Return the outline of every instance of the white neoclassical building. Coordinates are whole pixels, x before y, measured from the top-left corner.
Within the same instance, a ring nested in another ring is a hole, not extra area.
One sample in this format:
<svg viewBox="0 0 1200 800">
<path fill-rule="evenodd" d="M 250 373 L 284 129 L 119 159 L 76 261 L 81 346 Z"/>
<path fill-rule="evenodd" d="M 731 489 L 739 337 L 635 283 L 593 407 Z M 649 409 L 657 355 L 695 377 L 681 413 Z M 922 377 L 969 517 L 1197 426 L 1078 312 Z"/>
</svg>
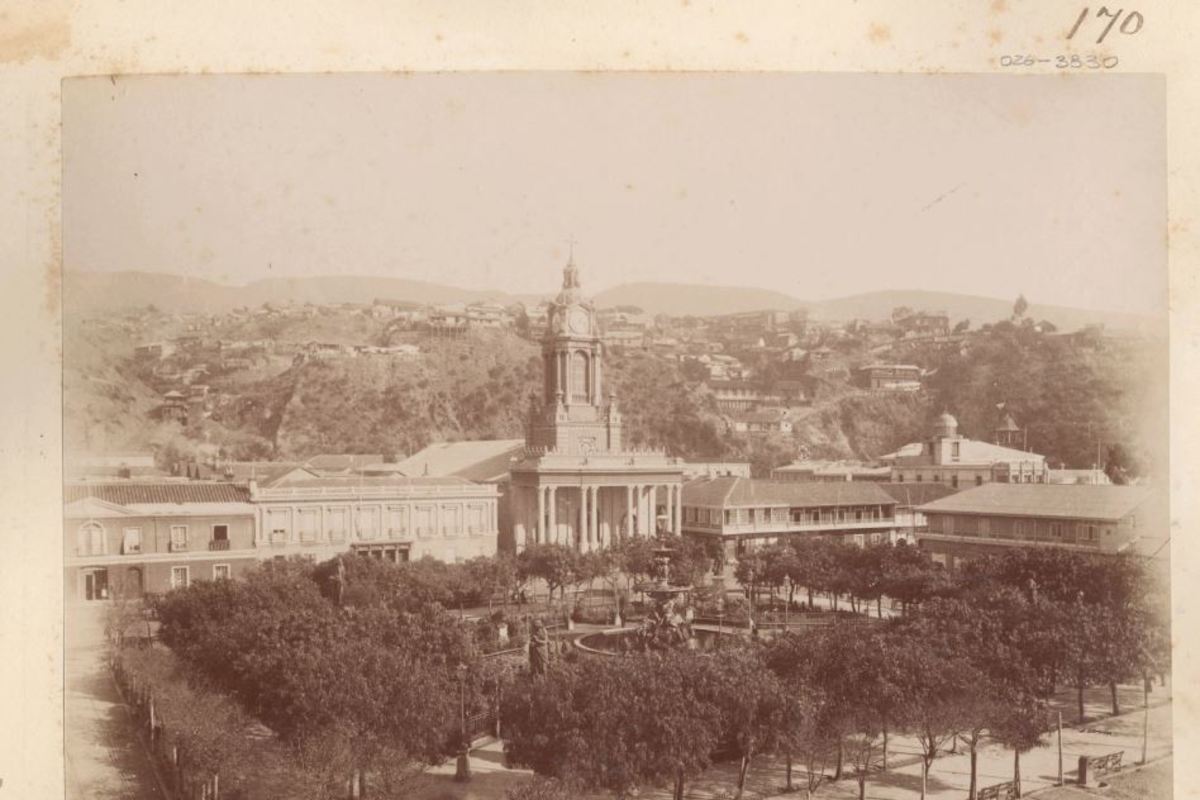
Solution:
<svg viewBox="0 0 1200 800">
<path fill-rule="evenodd" d="M 604 348 L 594 306 L 581 296 L 578 270 L 571 259 L 564 271 L 563 288 L 549 307 L 547 329 L 543 341 L 544 380 L 542 401 L 530 410 L 525 452 L 511 468 L 509 503 L 515 546 L 518 551 L 533 543 L 561 543 L 588 552 L 627 537 L 652 535 L 660 525 L 677 534 L 681 532 L 683 462 L 660 451 L 624 449 L 621 438 L 621 418 L 614 395 L 604 396 L 603 356 Z"/>
</svg>

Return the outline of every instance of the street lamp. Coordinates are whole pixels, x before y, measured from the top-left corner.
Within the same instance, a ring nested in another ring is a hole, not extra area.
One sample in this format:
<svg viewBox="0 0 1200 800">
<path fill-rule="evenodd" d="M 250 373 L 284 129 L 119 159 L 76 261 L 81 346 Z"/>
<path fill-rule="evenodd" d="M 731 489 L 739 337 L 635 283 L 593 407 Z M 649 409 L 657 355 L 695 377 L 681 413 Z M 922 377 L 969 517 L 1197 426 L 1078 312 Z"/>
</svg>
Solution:
<svg viewBox="0 0 1200 800">
<path fill-rule="evenodd" d="M 717 604 L 718 628 L 717 649 L 720 649 L 721 645 L 721 641 L 723 634 L 723 621 L 725 610 L 725 599 L 723 594 L 717 596 L 716 606 Z"/>
<path fill-rule="evenodd" d="M 788 614 L 790 607 L 790 602 L 792 582 L 790 576 L 785 575 L 783 581 L 784 599 L 785 603 L 784 616 L 784 632 L 788 632 Z"/>
</svg>

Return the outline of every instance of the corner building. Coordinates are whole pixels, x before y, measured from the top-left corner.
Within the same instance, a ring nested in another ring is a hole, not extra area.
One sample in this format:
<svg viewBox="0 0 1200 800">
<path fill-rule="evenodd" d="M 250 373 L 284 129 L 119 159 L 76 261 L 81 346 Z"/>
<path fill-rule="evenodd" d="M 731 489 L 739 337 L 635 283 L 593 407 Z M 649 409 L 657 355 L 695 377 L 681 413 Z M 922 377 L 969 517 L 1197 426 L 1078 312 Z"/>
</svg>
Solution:
<svg viewBox="0 0 1200 800">
<path fill-rule="evenodd" d="M 660 523 L 670 532 L 681 533 L 683 462 L 658 450 L 631 450 L 623 447 L 621 417 L 614 394 L 604 395 L 604 347 L 594 306 L 582 297 L 578 270 L 572 259 L 564 269 L 562 289 L 549 307 L 542 349 L 544 376 L 541 401 L 530 408 L 525 449 L 510 471 L 510 506 L 515 548 L 519 551 L 534 543 L 564 543 L 586 553 L 630 537 L 654 535 Z"/>
</svg>

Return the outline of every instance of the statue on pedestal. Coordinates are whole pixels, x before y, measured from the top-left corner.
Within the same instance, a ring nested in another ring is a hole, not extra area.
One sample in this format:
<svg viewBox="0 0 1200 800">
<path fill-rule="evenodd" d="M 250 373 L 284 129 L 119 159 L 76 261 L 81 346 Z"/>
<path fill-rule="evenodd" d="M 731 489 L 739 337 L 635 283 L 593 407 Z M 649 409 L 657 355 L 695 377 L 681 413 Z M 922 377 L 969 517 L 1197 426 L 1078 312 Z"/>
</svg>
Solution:
<svg viewBox="0 0 1200 800">
<path fill-rule="evenodd" d="M 529 643 L 529 655 L 530 671 L 533 676 L 541 676 L 545 674 L 551 657 L 550 640 L 549 634 L 541 620 L 536 620 L 533 625 Z"/>
</svg>

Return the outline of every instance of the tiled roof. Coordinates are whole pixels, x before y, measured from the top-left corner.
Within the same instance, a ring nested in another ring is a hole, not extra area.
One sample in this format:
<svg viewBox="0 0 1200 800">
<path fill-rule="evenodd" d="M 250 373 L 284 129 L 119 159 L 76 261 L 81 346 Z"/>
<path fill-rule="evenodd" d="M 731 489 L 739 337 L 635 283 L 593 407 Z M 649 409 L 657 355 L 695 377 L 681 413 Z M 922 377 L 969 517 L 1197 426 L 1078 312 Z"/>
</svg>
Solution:
<svg viewBox="0 0 1200 800">
<path fill-rule="evenodd" d="M 699 478 L 684 484 L 682 501 L 685 505 L 734 507 L 739 506 L 761 506 L 765 505 L 805 507 L 851 505 L 896 505 L 896 500 L 873 482 L 784 482 L 736 477 Z"/>
<path fill-rule="evenodd" d="M 877 485 L 893 497 L 900 506 L 907 507 L 914 507 L 935 501 L 955 493 L 955 489 L 940 483 L 917 483 L 883 482 Z"/>
<path fill-rule="evenodd" d="M 399 466 L 404 474 L 412 476 L 455 476 L 474 481 L 486 481 L 498 479 L 508 473 L 512 457 L 523 454 L 525 443 L 524 439 L 506 439 L 502 440 L 480 440 L 434 443 L 401 462 Z"/>
<path fill-rule="evenodd" d="M 156 482 L 142 482 L 125 481 L 118 483 L 81 483 L 67 484 L 64 488 L 64 504 L 90 497 L 123 506 L 141 504 L 244 503 L 249 501 L 248 487 L 226 482 L 192 482 L 188 481 Z"/>
<path fill-rule="evenodd" d="M 923 505 L 918 509 L 928 513 L 965 513 L 1041 517 L 1056 517 L 1113 520 L 1120 520 L 1150 498 L 1151 490 L 1146 487 L 1127 486 L 1056 484 L 1023 484 L 987 483 Z"/>
</svg>

